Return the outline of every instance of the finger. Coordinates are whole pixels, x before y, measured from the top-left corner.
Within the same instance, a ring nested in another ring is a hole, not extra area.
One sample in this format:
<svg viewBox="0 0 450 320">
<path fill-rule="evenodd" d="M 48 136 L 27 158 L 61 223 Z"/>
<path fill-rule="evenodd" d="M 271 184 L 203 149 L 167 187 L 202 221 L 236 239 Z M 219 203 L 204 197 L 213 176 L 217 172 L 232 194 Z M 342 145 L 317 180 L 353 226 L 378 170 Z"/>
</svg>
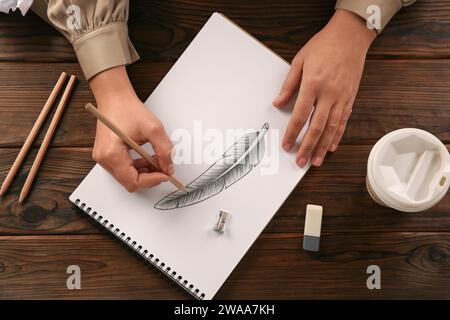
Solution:
<svg viewBox="0 0 450 320">
<path fill-rule="evenodd" d="M 149 163 L 146 159 L 142 158 L 140 158 L 133 160 L 133 161 L 135 168 L 139 170 L 140 169 L 147 169 L 147 172 L 155 172 L 159 171 L 159 170 Z M 156 160 L 157 160 L 157 157 L 155 156 L 151 156 Z"/>
<path fill-rule="evenodd" d="M 134 192 L 138 189 L 137 182 L 139 174 L 137 170 L 134 165 L 134 163 L 130 156 L 127 152 L 123 150 L 122 152 L 118 153 L 111 157 L 109 165 L 111 167 L 113 175 L 117 180 L 121 184 L 130 192 Z"/>
<path fill-rule="evenodd" d="M 174 170 L 172 159 L 172 155 L 173 145 L 171 141 L 167 135 L 162 124 L 158 124 L 147 128 L 146 137 L 150 143 L 151 143 L 156 155 L 156 158 L 160 167 L 161 171 L 173 176 Z"/>
<path fill-rule="evenodd" d="M 341 103 L 342 104 L 335 104 L 331 109 L 327 121 L 325 129 L 314 151 L 312 159 L 312 166 L 320 166 L 323 162 L 330 146 L 336 134 L 341 118 L 345 104 Z"/>
<path fill-rule="evenodd" d="M 315 96 L 314 92 L 308 85 L 300 86 L 300 91 L 298 96 L 290 119 L 287 128 L 283 137 L 282 145 L 285 150 L 288 151 L 293 147 L 297 138 L 305 124 L 310 114 L 314 104 Z"/>
<path fill-rule="evenodd" d="M 113 144 L 109 145 L 109 149 L 105 149 L 100 143 L 99 145 L 101 146 L 95 145 L 94 146 L 92 156 L 93 160 L 99 164 L 107 171 L 113 176 L 114 176 L 114 171 L 111 164 L 112 163 L 112 159 L 114 159 L 116 153 L 117 153 L 117 146 L 113 147 L 112 148 Z M 126 151 L 126 148 L 122 145 L 120 145 L 123 150 Z M 111 150 L 116 150 L 115 153 Z"/>
<path fill-rule="evenodd" d="M 297 163 L 300 167 L 304 167 L 308 161 L 311 157 L 313 151 L 322 135 L 328 119 L 330 108 L 333 104 L 330 99 L 322 99 L 318 100 L 316 108 L 313 113 L 310 125 L 308 129 L 297 153 Z"/>
<path fill-rule="evenodd" d="M 291 67 L 288 73 L 280 91 L 278 96 L 273 100 L 273 105 L 279 108 L 283 107 L 291 99 L 293 95 L 300 86 L 303 65 L 303 61 L 300 57 L 300 55 L 297 55 L 292 62 Z"/>
<path fill-rule="evenodd" d="M 138 175 L 137 186 L 138 190 L 141 189 L 153 187 L 160 184 L 160 183 L 168 181 L 168 176 L 165 174 L 161 172 L 151 172 L 149 173 L 142 173 Z"/>
<path fill-rule="evenodd" d="M 161 172 L 145 173 L 140 174 L 134 165 L 133 161 L 127 152 L 124 155 L 123 152 L 120 156 L 116 156 L 112 165 L 114 175 L 117 180 L 130 192 L 134 192 L 140 189 L 149 187 L 154 186 L 164 181 L 168 180 L 168 176 Z"/>
<path fill-rule="evenodd" d="M 339 126 L 332 143 L 329 149 L 329 151 L 334 152 L 338 147 L 343 136 L 349 119 L 352 112 L 352 109 L 353 101 L 352 101 L 345 107 L 341 117 Z"/>
<path fill-rule="evenodd" d="M 150 169 L 148 168 L 152 167 L 150 163 L 149 165 L 149 162 L 143 158 L 137 158 L 139 159 L 134 159 L 133 162 L 136 169 L 140 169 L 145 168 Z"/>
<path fill-rule="evenodd" d="M 150 173 L 150 170 L 147 168 L 141 168 L 137 169 L 137 170 L 139 174 L 144 173 Z"/>
<path fill-rule="evenodd" d="M 139 158 L 134 160 L 133 161 L 133 165 L 137 170 L 139 174 L 137 183 L 138 185 L 138 189 L 142 188 L 146 188 L 157 185 L 163 181 L 167 181 L 167 174 L 159 175 L 161 172 L 155 168 L 150 164 L 149 164 L 147 160 L 143 158 Z M 141 175 L 145 173 L 158 173 L 157 177 L 154 175 L 150 176 L 146 175 Z M 154 155 L 153 158 L 157 158 Z"/>
</svg>

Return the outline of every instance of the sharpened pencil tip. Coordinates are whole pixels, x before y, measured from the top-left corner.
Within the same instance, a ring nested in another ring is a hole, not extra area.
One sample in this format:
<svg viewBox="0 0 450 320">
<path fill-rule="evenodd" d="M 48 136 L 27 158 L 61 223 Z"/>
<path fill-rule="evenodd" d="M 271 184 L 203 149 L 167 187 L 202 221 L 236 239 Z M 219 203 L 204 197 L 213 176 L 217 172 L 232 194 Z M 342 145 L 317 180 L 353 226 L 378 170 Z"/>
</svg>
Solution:
<svg viewBox="0 0 450 320">
<path fill-rule="evenodd" d="M 4 192 L 4 190 L 3 185 L 0 189 L 0 196 L 3 196 Z"/>
<path fill-rule="evenodd" d="M 187 188 L 181 183 L 177 181 L 177 186 L 180 190 L 184 192 L 188 192 Z"/>
<path fill-rule="evenodd" d="M 25 197 L 25 195 L 21 194 L 20 194 L 18 202 L 21 203 L 23 203 L 23 201 Z"/>
</svg>

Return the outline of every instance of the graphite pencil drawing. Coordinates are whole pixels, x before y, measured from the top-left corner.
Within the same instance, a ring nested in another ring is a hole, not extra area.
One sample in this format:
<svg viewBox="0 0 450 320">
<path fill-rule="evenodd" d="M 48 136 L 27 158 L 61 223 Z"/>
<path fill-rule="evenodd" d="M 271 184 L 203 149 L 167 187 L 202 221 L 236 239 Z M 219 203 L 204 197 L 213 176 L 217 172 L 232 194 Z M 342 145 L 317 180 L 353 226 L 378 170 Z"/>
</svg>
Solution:
<svg viewBox="0 0 450 320">
<path fill-rule="evenodd" d="M 265 136 L 270 126 L 266 122 L 259 131 L 247 133 L 237 141 L 213 164 L 194 180 L 186 185 L 187 192 L 179 190 L 169 194 L 155 204 L 154 208 L 162 210 L 171 210 L 188 206 L 195 204 L 210 198 L 218 194 L 238 181 L 246 175 L 260 162 L 264 155 L 265 151 Z"/>
</svg>

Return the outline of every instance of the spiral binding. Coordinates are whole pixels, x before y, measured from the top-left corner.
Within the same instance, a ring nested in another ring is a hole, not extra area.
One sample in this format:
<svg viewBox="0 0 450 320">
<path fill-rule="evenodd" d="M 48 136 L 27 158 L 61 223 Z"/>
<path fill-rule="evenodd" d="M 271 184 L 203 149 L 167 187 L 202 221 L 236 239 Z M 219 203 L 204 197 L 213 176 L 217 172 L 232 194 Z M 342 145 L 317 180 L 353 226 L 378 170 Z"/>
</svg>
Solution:
<svg viewBox="0 0 450 320">
<path fill-rule="evenodd" d="M 114 224 L 108 224 L 109 220 L 104 220 L 101 215 L 97 216 L 97 211 L 92 211 L 92 207 L 86 207 L 86 203 L 81 203 L 81 199 L 76 199 L 75 204 L 77 206 L 86 213 L 93 219 L 124 243 L 131 249 L 142 257 L 167 276 L 173 281 L 198 300 L 202 300 L 205 296 L 205 294 L 200 292 L 199 288 L 194 290 L 194 285 L 189 283 L 187 280 L 183 280 L 183 277 L 173 270 L 158 258 L 144 249 L 129 237 L 127 237 L 125 233 L 121 232 L 119 228 L 114 228 Z"/>
</svg>

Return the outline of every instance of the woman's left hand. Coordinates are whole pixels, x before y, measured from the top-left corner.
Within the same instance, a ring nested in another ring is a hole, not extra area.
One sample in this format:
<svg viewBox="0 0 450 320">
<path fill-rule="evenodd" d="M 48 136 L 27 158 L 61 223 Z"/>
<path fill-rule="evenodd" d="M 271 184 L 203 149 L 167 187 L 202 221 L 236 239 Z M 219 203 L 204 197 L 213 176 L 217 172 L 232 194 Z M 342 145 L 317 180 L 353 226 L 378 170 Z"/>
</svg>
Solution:
<svg viewBox="0 0 450 320">
<path fill-rule="evenodd" d="M 296 163 L 303 168 L 311 157 L 313 166 L 321 166 L 328 151 L 335 151 L 344 133 L 358 89 L 368 48 L 376 36 L 376 31 L 368 29 L 364 20 L 352 13 L 344 10 L 337 10 L 327 25 L 318 33 L 301 49 L 292 62 L 291 68 L 278 96 L 273 103 L 279 109 L 288 103 L 299 88 L 299 92 L 292 115 L 283 138 L 282 147 L 288 151 L 292 149 L 301 130 L 304 126 L 315 104 L 315 108 L 309 127 L 297 152 Z"/>
</svg>

